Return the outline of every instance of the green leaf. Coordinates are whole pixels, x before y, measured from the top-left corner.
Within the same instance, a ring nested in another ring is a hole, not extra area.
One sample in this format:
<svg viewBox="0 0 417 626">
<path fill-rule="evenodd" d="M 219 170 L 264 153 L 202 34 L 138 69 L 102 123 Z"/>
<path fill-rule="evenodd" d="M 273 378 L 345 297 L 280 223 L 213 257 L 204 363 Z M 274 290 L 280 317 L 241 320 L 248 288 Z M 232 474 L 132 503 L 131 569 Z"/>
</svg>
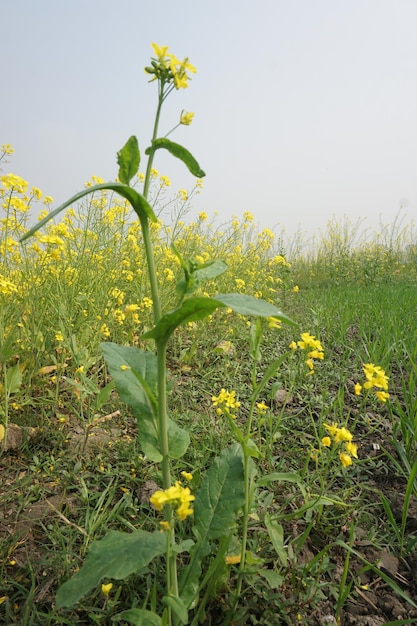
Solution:
<svg viewBox="0 0 417 626">
<path fill-rule="evenodd" d="M 211 467 L 203 479 L 194 503 L 194 531 L 198 541 L 190 550 L 191 558 L 190 563 L 182 570 L 180 578 L 180 595 L 188 609 L 196 598 L 201 570 L 201 562 L 210 550 L 210 540 L 229 535 L 236 521 L 239 510 L 243 507 L 245 498 L 243 460 L 242 450 L 238 443 L 222 451 L 220 456 L 215 458 Z"/>
<path fill-rule="evenodd" d="M 203 479 L 194 504 L 194 521 L 196 533 L 203 541 L 220 537 L 226 535 L 235 522 L 237 513 L 244 503 L 244 486 L 243 457 L 240 444 L 236 444 L 223 450 L 219 457 L 215 458 L 211 467 Z"/>
<path fill-rule="evenodd" d="M 267 569 L 259 569 L 259 575 L 263 577 L 266 581 L 270 589 L 278 589 L 281 587 L 284 580 L 284 576 L 273 570 Z"/>
<path fill-rule="evenodd" d="M 261 354 L 260 347 L 262 336 L 262 327 L 261 322 L 259 318 L 257 318 L 254 323 L 251 324 L 250 328 L 249 337 L 249 341 L 250 355 L 253 360 L 259 362 L 261 359 Z"/>
<path fill-rule="evenodd" d="M 226 271 L 227 267 L 227 264 L 220 260 L 215 260 L 204 263 L 205 264 L 194 265 L 193 262 L 189 262 L 186 268 L 183 267 L 185 275 L 177 284 L 176 291 L 182 295 L 189 295 L 193 293 L 203 284 L 209 280 L 212 280 Z"/>
<path fill-rule="evenodd" d="M 262 317 L 274 317 L 288 323 L 295 325 L 295 322 L 283 313 L 274 305 L 261 299 L 256 298 L 252 296 L 238 293 L 231 293 L 229 294 L 219 294 L 215 296 L 215 300 L 230 308 L 235 312 L 242 315 L 252 315 Z"/>
<path fill-rule="evenodd" d="M 278 521 L 272 519 L 269 514 L 265 514 L 265 524 L 272 544 L 283 566 L 287 567 L 288 562 L 287 553 L 284 547 L 284 533 L 282 525 L 277 522 Z"/>
<path fill-rule="evenodd" d="M 162 316 L 158 323 L 149 331 L 142 336 L 145 338 L 152 338 L 158 341 L 162 339 L 167 341 L 169 337 L 177 327 L 191 321 L 199 320 L 209 315 L 220 306 L 224 305 L 210 298 L 200 297 L 195 297 L 186 300 L 176 309 Z"/>
<path fill-rule="evenodd" d="M 157 357 L 153 353 L 129 346 L 123 346 L 110 342 L 101 343 L 103 355 L 122 401 L 130 406 L 138 422 L 138 436 L 143 451 L 151 461 L 158 462 L 162 460 L 157 423 L 157 396 L 158 372 Z M 189 433 L 168 418 L 168 430 L 169 450 L 171 458 L 180 458 L 185 454 L 190 442 Z"/>
<path fill-rule="evenodd" d="M 172 420 L 169 418 L 167 419 L 168 427 L 169 455 L 170 458 L 177 459 L 181 458 L 187 450 L 190 444 L 190 436 L 187 430 L 180 427 Z"/>
<path fill-rule="evenodd" d="M 187 609 L 183 601 L 179 597 L 173 596 L 164 596 L 162 599 L 163 603 L 171 608 L 172 612 L 176 615 L 182 624 L 188 624 L 188 614 Z"/>
<path fill-rule="evenodd" d="M 107 385 L 100 390 L 95 401 L 95 407 L 97 411 L 101 409 L 103 405 L 107 403 L 115 386 L 115 385 L 114 381 L 110 381 Z"/>
<path fill-rule="evenodd" d="M 8 396 L 19 391 L 22 383 L 22 373 L 18 363 L 17 364 L 7 369 L 5 380 L 6 388 L 5 390 Z"/>
<path fill-rule="evenodd" d="M 157 150 L 162 148 L 167 150 L 175 157 L 181 160 L 186 166 L 192 175 L 198 178 L 202 178 L 205 176 L 205 172 L 200 167 L 198 163 L 191 153 L 185 148 L 179 144 L 173 142 L 166 138 L 160 138 L 152 141 L 152 146 L 146 149 L 145 152 L 148 155 L 155 152 Z"/>
<path fill-rule="evenodd" d="M 138 422 L 139 440 L 145 454 L 152 461 L 159 462 L 162 458 L 159 448 L 159 441 L 156 423 L 156 413 L 155 409 L 157 389 L 157 357 L 151 352 L 128 346 L 121 346 L 112 342 L 101 343 L 103 355 L 122 401 L 131 407 Z"/>
<path fill-rule="evenodd" d="M 131 533 L 125 533 L 118 531 L 111 531 L 102 539 L 92 543 L 84 564 L 78 572 L 58 589 L 56 600 L 57 608 L 69 607 L 74 605 L 88 592 L 99 585 L 103 578 L 111 578 L 117 580 L 125 579 L 129 575 L 142 569 L 154 558 L 165 553 L 166 549 L 166 537 L 159 530 L 152 533 L 139 529 Z"/>
<path fill-rule="evenodd" d="M 258 486 L 264 486 L 268 485 L 272 482 L 278 481 L 283 482 L 297 483 L 302 489 L 303 493 L 305 493 L 304 485 L 302 480 L 298 474 L 290 472 L 273 472 L 275 473 L 268 474 L 260 478 L 257 482 Z"/>
<path fill-rule="evenodd" d="M 186 300 L 176 309 L 165 314 L 153 328 L 142 336 L 145 338 L 151 338 L 157 341 L 167 341 L 170 336 L 178 326 L 183 325 L 188 322 L 202 319 L 211 314 L 219 307 L 228 307 L 240 314 L 245 315 L 254 315 L 264 317 L 275 317 L 292 324 L 296 324 L 292 320 L 285 315 L 275 306 L 263 300 L 258 299 L 254 297 L 232 292 L 231 294 L 220 294 L 214 298 L 198 297 L 190 298 Z"/>
<path fill-rule="evenodd" d="M 130 181 L 138 172 L 140 161 L 140 153 L 137 139 L 135 136 L 131 136 L 121 150 L 117 154 L 117 162 L 119 166 L 119 172 L 118 177 L 121 183 L 129 185 Z"/>
<path fill-rule="evenodd" d="M 162 626 L 162 621 L 160 617 L 151 611 L 144 609 L 137 608 L 133 608 L 124 611 L 116 615 L 111 618 L 112 622 L 124 621 L 128 622 L 134 626 Z"/>
<path fill-rule="evenodd" d="M 135 212 L 141 220 L 148 218 L 155 223 L 157 218 L 147 200 L 134 189 L 122 183 L 115 183 L 103 183 L 88 188 L 76 194 L 56 209 L 52 211 L 44 218 L 40 221 L 21 237 L 20 242 L 24 241 L 30 237 L 52 219 L 62 211 L 87 195 L 102 190 L 108 190 L 113 191 L 128 200 Z"/>
</svg>

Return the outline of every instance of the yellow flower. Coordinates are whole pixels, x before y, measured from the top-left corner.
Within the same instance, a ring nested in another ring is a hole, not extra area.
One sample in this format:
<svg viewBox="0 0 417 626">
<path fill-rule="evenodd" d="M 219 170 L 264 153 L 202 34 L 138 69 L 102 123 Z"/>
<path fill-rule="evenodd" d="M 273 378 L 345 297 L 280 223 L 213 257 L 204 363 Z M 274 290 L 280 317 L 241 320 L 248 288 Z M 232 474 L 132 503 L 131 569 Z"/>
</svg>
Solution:
<svg viewBox="0 0 417 626">
<path fill-rule="evenodd" d="M 160 182 L 161 186 L 169 186 L 171 185 L 171 181 L 170 181 L 169 177 L 165 176 L 161 176 L 160 178 Z"/>
<path fill-rule="evenodd" d="M 360 394 L 361 396 L 362 386 L 359 382 L 355 384 L 354 389 L 355 395 L 359 396 Z"/>
<path fill-rule="evenodd" d="M 256 403 L 257 408 L 259 413 L 265 413 L 268 409 L 269 408 L 263 401 L 259 403 Z"/>
<path fill-rule="evenodd" d="M 108 328 L 107 324 L 103 323 L 101 326 L 100 331 L 103 336 L 107 338 L 111 335 L 109 327 Z"/>
<path fill-rule="evenodd" d="M 292 290 L 294 293 L 298 293 L 299 291 L 299 286 L 297 285 L 295 285 Z"/>
<path fill-rule="evenodd" d="M 357 451 L 357 445 L 355 444 L 351 441 L 347 441 L 345 445 L 345 448 L 346 452 L 355 458 L 358 458 Z"/>
<path fill-rule="evenodd" d="M 5 429 L 3 425 L 1 423 L 0 426 L 0 442 L 4 439 L 5 433 Z"/>
<path fill-rule="evenodd" d="M 194 509 L 190 508 L 190 503 L 196 498 L 191 493 L 188 487 L 183 487 L 178 480 L 174 485 L 165 490 L 158 490 L 151 496 L 150 501 L 157 511 L 162 510 L 166 503 L 172 504 L 177 506 L 176 512 L 179 520 L 183 521 L 188 516 L 192 514 Z"/>
<path fill-rule="evenodd" d="M 326 436 L 322 438 L 322 444 L 326 447 L 330 447 L 331 445 L 331 441 L 330 437 Z"/>
<path fill-rule="evenodd" d="M 222 388 L 218 396 L 212 396 L 212 400 L 213 404 L 216 408 L 216 412 L 220 415 L 224 412 L 231 417 L 235 419 L 234 411 L 240 407 L 240 402 L 236 398 L 236 391 L 231 391 L 229 392 Z"/>
<path fill-rule="evenodd" d="M 192 481 L 193 477 L 192 473 L 184 471 L 182 471 L 181 474 L 188 482 Z"/>
<path fill-rule="evenodd" d="M 201 211 L 198 216 L 200 222 L 201 221 L 206 221 L 208 218 L 207 212 Z"/>
<path fill-rule="evenodd" d="M 353 464 L 352 459 L 348 454 L 343 452 L 339 452 L 339 458 L 343 466 L 343 467 L 347 467 Z"/>
<path fill-rule="evenodd" d="M 123 364 L 121 365 L 120 366 L 120 370 L 125 371 L 131 369 L 130 366 Z"/>
<path fill-rule="evenodd" d="M 1 147 L 1 152 L 2 152 L 6 155 L 10 155 L 14 153 L 14 148 L 10 145 L 12 144 L 2 144 Z"/>
<path fill-rule="evenodd" d="M 289 344 L 289 348 L 292 350 L 296 350 L 297 349 L 297 345 L 295 341 L 293 341 Z"/>
<path fill-rule="evenodd" d="M 353 438 L 353 436 L 347 428 L 343 427 L 339 428 L 335 434 L 334 439 L 335 437 L 335 442 L 341 442 L 345 441 L 347 442 L 351 442 Z"/>
<path fill-rule="evenodd" d="M 338 431 L 339 430 L 338 426 L 334 421 L 331 425 L 326 423 L 323 424 L 324 428 L 330 433 L 330 435 L 334 437 Z"/>
<path fill-rule="evenodd" d="M 225 559 L 225 563 L 228 565 L 239 564 L 241 560 L 241 556 L 240 554 L 238 555 L 234 555 L 226 556 Z"/>
<path fill-rule="evenodd" d="M 55 333 L 55 340 L 60 342 L 64 341 L 64 337 L 62 333 L 63 332 L 59 332 Z"/>
<path fill-rule="evenodd" d="M 156 58 L 161 62 L 164 62 L 166 55 L 167 57 L 168 46 L 159 46 L 155 43 L 152 43 L 151 45 L 155 53 Z"/>
<path fill-rule="evenodd" d="M 168 531 L 170 528 L 170 523 L 167 521 L 160 521 L 159 524 L 161 528 L 161 530 L 166 531 Z"/>
<path fill-rule="evenodd" d="M 126 311 L 124 311 L 126 315 L 137 312 L 139 309 L 139 305 L 137 304 L 128 304 L 130 305 L 126 305 L 125 310 Z"/>
<path fill-rule="evenodd" d="M 375 394 L 378 399 L 382 402 L 384 403 L 389 399 L 390 395 L 390 394 L 384 391 L 376 391 Z"/>
<path fill-rule="evenodd" d="M 108 597 L 113 585 L 112 583 L 107 583 L 109 584 L 102 584 L 101 586 L 101 590 L 103 594 L 107 597 Z"/>
<path fill-rule="evenodd" d="M 323 360 L 324 358 L 324 353 L 321 351 L 317 350 L 313 350 L 307 354 L 310 359 L 318 359 Z"/>
<path fill-rule="evenodd" d="M 180 124 L 185 125 L 190 125 L 192 122 L 194 116 L 194 112 L 182 112 L 181 116 L 180 117 Z"/>
<path fill-rule="evenodd" d="M 272 317 L 268 317 L 267 320 L 268 324 L 268 328 L 273 329 L 281 329 L 282 325 L 281 319 L 280 321 L 279 319 Z"/>
</svg>

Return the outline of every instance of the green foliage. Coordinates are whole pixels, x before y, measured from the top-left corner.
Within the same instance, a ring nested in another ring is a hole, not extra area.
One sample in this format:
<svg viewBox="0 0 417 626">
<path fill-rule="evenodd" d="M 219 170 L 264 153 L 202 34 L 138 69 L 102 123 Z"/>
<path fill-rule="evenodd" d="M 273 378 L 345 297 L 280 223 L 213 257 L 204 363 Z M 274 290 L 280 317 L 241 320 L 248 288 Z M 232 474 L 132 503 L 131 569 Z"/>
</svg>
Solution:
<svg viewBox="0 0 417 626">
<path fill-rule="evenodd" d="M 56 599 L 57 608 L 72 606 L 106 577 L 121 580 L 142 569 L 155 557 L 163 554 L 166 549 L 166 537 L 158 531 L 151 533 L 140 529 L 128 534 L 116 531 L 110 531 L 103 539 L 93 542 L 85 562 L 79 571 L 68 581 L 59 588 Z"/>
<path fill-rule="evenodd" d="M 215 539 L 228 535 L 236 523 L 237 514 L 244 504 L 245 497 L 244 488 L 243 458 L 240 446 L 235 445 L 230 448 L 226 448 L 213 462 L 201 485 L 195 501 L 194 528 L 193 528 L 197 541 L 190 551 L 191 557 L 190 563 L 182 570 L 179 582 L 180 594 L 189 608 L 195 600 L 198 594 L 203 559 L 209 554 L 211 542 Z"/>
<path fill-rule="evenodd" d="M 157 341 L 162 341 L 166 342 L 177 327 L 192 321 L 200 320 L 211 314 L 219 307 L 227 307 L 242 315 L 252 315 L 264 317 L 274 317 L 292 323 L 290 319 L 281 312 L 278 308 L 271 304 L 262 300 L 242 294 L 236 293 L 230 294 L 219 294 L 215 298 L 199 297 L 189 298 L 182 303 L 179 308 L 164 315 L 153 329 L 144 334 L 144 338 L 151 338 Z"/>
<path fill-rule="evenodd" d="M 101 345 L 106 362 L 122 400 L 131 407 L 138 423 L 139 440 L 143 451 L 150 460 L 157 462 L 162 460 L 157 420 L 158 402 L 158 373 L 157 358 L 153 353 L 136 348 L 107 342 Z M 168 428 L 169 450 L 171 458 L 179 458 L 184 455 L 190 442 L 188 433 L 171 420 L 168 420 Z"/>
<path fill-rule="evenodd" d="M 131 180 L 138 172 L 140 161 L 140 155 L 137 138 L 135 136 L 131 136 L 121 150 L 117 154 L 117 162 L 119 166 L 119 170 L 118 177 L 121 183 L 129 185 Z"/>
<path fill-rule="evenodd" d="M 152 146 L 146 149 L 145 152 L 148 155 L 152 154 L 159 149 L 165 149 L 173 156 L 179 159 L 184 163 L 191 173 L 198 178 L 202 178 L 205 176 L 205 172 L 200 167 L 198 163 L 191 153 L 184 147 L 166 138 L 159 138 L 152 141 Z"/>
</svg>

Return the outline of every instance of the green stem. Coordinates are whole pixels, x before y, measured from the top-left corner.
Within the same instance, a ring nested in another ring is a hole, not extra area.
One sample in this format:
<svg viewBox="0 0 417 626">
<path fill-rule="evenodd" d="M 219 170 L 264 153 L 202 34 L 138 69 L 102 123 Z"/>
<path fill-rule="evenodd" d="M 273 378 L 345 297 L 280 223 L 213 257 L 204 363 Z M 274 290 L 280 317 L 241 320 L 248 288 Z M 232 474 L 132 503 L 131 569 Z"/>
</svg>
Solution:
<svg viewBox="0 0 417 626">
<path fill-rule="evenodd" d="M 242 531 L 241 557 L 239 567 L 239 572 L 237 585 L 235 595 L 235 601 L 233 611 L 235 611 L 238 604 L 242 586 L 244 572 L 248 533 L 249 513 L 251 484 L 250 475 L 250 455 L 246 447 L 243 447 L 244 461 L 244 473 L 245 495 L 243 512 Z M 251 436 L 252 424 L 256 401 L 260 392 L 260 386 L 253 390 L 246 429 L 246 433 L 245 442 L 248 447 Z M 257 361 L 254 359 L 252 371 L 252 381 L 255 387 L 257 371 Z"/>
<path fill-rule="evenodd" d="M 160 448 L 162 456 L 162 476 L 163 488 L 166 489 L 171 486 L 171 481 L 169 457 L 168 422 L 167 412 L 166 373 L 166 340 L 164 339 L 157 342 L 158 385 L 158 421 Z"/>
<path fill-rule="evenodd" d="M 148 269 L 153 306 L 154 323 L 157 324 L 157 323 L 161 317 L 161 308 L 157 278 L 155 261 L 150 231 L 148 218 L 146 217 L 141 218 L 141 224 L 146 256 L 147 259 Z"/>
<path fill-rule="evenodd" d="M 171 485 L 171 478 L 169 452 L 166 379 L 166 351 L 167 347 L 166 340 L 160 340 L 157 344 L 158 398 L 158 432 L 160 447 L 160 451 L 162 455 L 162 481 L 163 489 L 168 489 Z M 142 232 L 144 241 L 153 305 L 154 322 L 156 325 L 162 316 L 157 277 L 156 266 L 148 218 L 144 217 L 141 221 Z M 167 534 L 167 549 L 166 553 L 167 565 L 167 595 L 178 597 L 178 581 L 176 561 L 176 554 L 173 549 L 175 542 L 175 535 L 172 506 L 168 508 L 168 519 L 170 523 L 170 529 Z M 164 100 L 170 92 L 170 87 L 164 92 L 164 84 L 162 80 L 159 84 L 158 101 L 152 137 L 152 142 L 157 138 L 161 110 Z M 154 154 L 151 142 L 151 147 L 148 159 L 144 182 L 143 195 L 147 200 L 149 191 Z M 172 616 L 175 625 L 177 620 L 168 606 L 167 612 L 169 625 L 172 625 Z"/>
</svg>

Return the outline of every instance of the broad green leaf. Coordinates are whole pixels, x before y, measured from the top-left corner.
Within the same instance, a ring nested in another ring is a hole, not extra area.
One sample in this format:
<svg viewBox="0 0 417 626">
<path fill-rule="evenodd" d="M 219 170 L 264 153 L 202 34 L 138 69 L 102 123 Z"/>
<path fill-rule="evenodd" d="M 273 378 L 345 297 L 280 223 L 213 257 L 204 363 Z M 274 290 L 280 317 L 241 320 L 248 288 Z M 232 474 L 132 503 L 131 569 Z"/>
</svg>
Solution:
<svg viewBox="0 0 417 626">
<path fill-rule="evenodd" d="M 214 312 L 220 306 L 224 305 L 210 298 L 202 297 L 194 297 L 186 300 L 176 309 L 162 316 L 158 323 L 149 331 L 142 336 L 145 338 L 152 338 L 156 340 L 168 340 L 169 337 L 177 327 L 191 321 L 200 320 Z"/>
<path fill-rule="evenodd" d="M 166 549 L 166 538 L 163 533 L 156 530 L 153 534 L 140 529 L 130 533 L 125 533 L 118 531 L 111 531 L 102 539 L 92 543 L 84 564 L 78 572 L 58 589 L 56 600 L 57 608 L 69 607 L 74 605 L 88 592 L 99 585 L 103 578 L 111 578 L 117 580 L 124 579 L 133 573 L 138 572 L 143 568 L 154 558 L 165 553 Z"/>
<path fill-rule="evenodd" d="M 131 136 L 121 150 L 117 154 L 117 162 L 119 166 L 119 170 L 118 177 L 121 183 L 129 185 L 130 181 L 138 172 L 140 161 L 140 153 L 137 139 L 135 136 Z"/>
<path fill-rule="evenodd" d="M 265 524 L 272 544 L 283 566 L 287 567 L 288 562 L 287 553 L 284 547 L 284 533 L 282 525 L 277 522 L 278 521 L 272 519 L 269 514 L 265 514 Z"/>
<path fill-rule="evenodd" d="M 258 299 L 254 297 L 232 292 L 231 294 L 220 294 L 214 298 L 198 297 L 190 298 L 181 303 L 179 307 L 162 316 L 158 323 L 149 331 L 142 336 L 145 338 L 151 338 L 157 341 L 162 340 L 167 341 L 170 336 L 178 326 L 183 325 L 188 322 L 202 319 L 211 314 L 219 307 L 229 307 L 237 313 L 244 315 L 254 315 L 264 317 L 275 317 L 292 324 L 296 324 L 275 306 L 263 300 Z"/>
<path fill-rule="evenodd" d="M 122 401 L 130 406 L 138 422 L 139 440 L 143 450 L 150 460 L 157 462 L 161 460 L 162 456 L 159 449 L 159 441 L 156 420 L 155 400 L 157 392 L 157 357 L 151 352 L 128 346 L 122 346 L 109 342 L 101 344 L 103 355 Z"/>
<path fill-rule="evenodd" d="M 188 431 L 180 427 L 172 420 L 168 417 L 168 432 L 169 450 L 169 454 L 170 458 L 177 459 L 181 458 L 184 455 L 188 448 L 190 443 L 190 437 Z"/>
<path fill-rule="evenodd" d="M 288 323 L 295 325 L 295 322 L 283 313 L 274 305 L 261 299 L 256 298 L 252 296 L 238 293 L 230 293 L 228 294 L 219 294 L 215 296 L 215 300 L 230 308 L 235 312 L 242 315 L 252 315 L 262 317 L 274 317 Z"/>
<path fill-rule="evenodd" d="M 183 601 L 179 597 L 173 596 L 164 596 L 162 599 L 163 603 L 171 608 L 172 612 L 176 615 L 182 624 L 188 624 L 188 614 L 187 609 Z"/>
<path fill-rule="evenodd" d="M 6 388 L 5 390 L 8 395 L 15 393 L 20 389 L 22 382 L 22 373 L 18 363 L 17 364 L 7 369 L 5 380 Z"/>
<path fill-rule="evenodd" d="M 194 503 L 194 523 L 197 536 L 204 542 L 227 534 L 229 529 L 234 525 L 238 511 L 244 505 L 244 487 L 243 456 L 239 443 L 223 450 L 219 457 L 215 458 L 211 467 L 203 479 Z"/>
<path fill-rule="evenodd" d="M 198 542 L 190 549 L 191 561 L 181 572 L 179 584 L 181 597 L 189 609 L 195 599 L 198 591 L 202 560 L 210 552 L 210 541 L 217 538 L 227 536 L 235 524 L 238 513 L 244 504 L 244 478 L 242 449 L 238 443 L 222 451 L 220 456 L 215 458 L 211 467 L 203 479 L 194 504 L 194 531 Z"/>
<path fill-rule="evenodd" d="M 157 218 L 147 200 L 134 189 L 122 183 L 110 182 L 96 185 L 88 188 L 76 194 L 56 209 L 52 211 L 21 237 L 20 242 L 22 242 L 30 237 L 52 219 L 62 211 L 87 195 L 102 190 L 108 190 L 113 191 L 128 200 L 134 210 L 140 219 L 144 219 L 148 218 L 155 223 Z"/>
<path fill-rule="evenodd" d="M 110 342 L 101 343 L 102 351 L 110 372 L 122 401 L 130 406 L 138 422 L 139 440 L 145 454 L 152 461 L 158 462 L 162 459 L 158 434 L 157 419 L 157 386 L 158 382 L 157 363 L 157 357 L 153 353 L 129 346 L 123 346 Z M 168 429 L 169 449 L 171 458 L 182 458 L 188 447 L 190 442 L 189 433 L 168 418 Z"/>
<path fill-rule="evenodd" d="M 162 626 L 162 621 L 160 617 L 151 611 L 144 609 L 137 608 L 133 608 L 124 611 L 116 615 L 114 615 L 111 619 L 112 622 L 126 621 L 134 626 Z"/>
<path fill-rule="evenodd" d="M 167 150 L 175 157 L 181 160 L 189 170 L 191 174 L 198 178 L 202 178 L 205 176 L 205 172 L 200 167 L 198 163 L 191 153 L 185 148 L 179 144 L 173 142 L 166 138 L 160 138 L 152 141 L 152 146 L 146 149 L 145 152 L 148 155 L 162 148 Z"/>
</svg>

